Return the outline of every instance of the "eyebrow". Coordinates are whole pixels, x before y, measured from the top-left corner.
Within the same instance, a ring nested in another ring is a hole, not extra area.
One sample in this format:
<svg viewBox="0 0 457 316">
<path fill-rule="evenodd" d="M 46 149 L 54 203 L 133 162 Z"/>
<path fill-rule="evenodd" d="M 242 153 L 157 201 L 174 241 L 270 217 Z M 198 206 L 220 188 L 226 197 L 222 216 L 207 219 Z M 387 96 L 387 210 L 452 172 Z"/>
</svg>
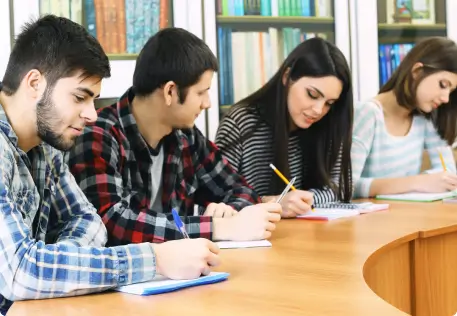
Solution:
<svg viewBox="0 0 457 316">
<path fill-rule="evenodd" d="M 313 86 L 309 86 L 313 89 L 324 98 L 325 98 L 325 96 L 322 91 L 321 91 L 315 87 Z M 333 98 L 335 99 L 329 99 L 329 101 L 335 101 L 339 99 L 337 98 Z"/>
<path fill-rule="evenodd" d="M 88 95 L 92 97 L 94 97 L 95 93 L 91 90 L 87 88 L 79 87 L 75 89 L 77 89 L 77 90 L 87 94 Z M 101 95 L 98 95 L 94 98 L 97 98 Z"/>
</svg>

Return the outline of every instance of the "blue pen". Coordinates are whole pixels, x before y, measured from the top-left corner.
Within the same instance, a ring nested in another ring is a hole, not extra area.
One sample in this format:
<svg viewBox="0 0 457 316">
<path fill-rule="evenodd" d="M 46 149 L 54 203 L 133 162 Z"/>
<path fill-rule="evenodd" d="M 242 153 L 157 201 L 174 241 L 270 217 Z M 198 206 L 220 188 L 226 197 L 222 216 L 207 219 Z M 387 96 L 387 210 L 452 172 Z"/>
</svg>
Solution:
<svg viewBox="0 0 457 316">
<path fill-rule="evenodd" d="M 182 233 L 185 238 L 190 238 L 185 229 L 184 225 L 181 220 L 180 216 L 179 216 L 177 211 L 173 208 L 172 211 L 173 216 L 175 223 L 175 224 L 180 232 Z"/>
</svg>

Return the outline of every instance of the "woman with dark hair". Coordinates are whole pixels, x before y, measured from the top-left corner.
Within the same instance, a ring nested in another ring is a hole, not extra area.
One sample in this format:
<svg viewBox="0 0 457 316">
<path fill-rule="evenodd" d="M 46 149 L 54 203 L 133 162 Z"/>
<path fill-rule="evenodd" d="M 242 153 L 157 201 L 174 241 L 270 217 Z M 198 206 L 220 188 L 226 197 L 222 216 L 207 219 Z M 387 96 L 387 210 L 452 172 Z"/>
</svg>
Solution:
<svg viewBox="0 0 457 316">
<path fill-rule="evenodd" d="M 353 114 L 353 96 L 350 70 L 343 54 L 336 46 L 321 38 L 315 38 L 304 41 L 291 52 L 275 75 L 261 88 L 233 106 L 221 122 L 217 132 L 216 143 L 236 171 L 245 177 L 247 181 L 265 201 L 273 200 L 286 186 L 268 165 L 272 164 L 288 178 L 297 177 L 295 184 L 296 190 L 289 192 L 282 201 L 283 217 L 294 217 L 310 210 L 311 205 L 337 201 L 350 202 L 352 193 L 350 151 Z"/>
<path fill-rule="evenodd" d="M 440 37 L 432 37 L 420 42 L 409 52 L 388 81 L 380 90 L 379 94 L 372 99 L 355 106 L 355 113 L 352 150 L 353 176 L 356 197 L 368 197 L 384 194 L 396 194 L 410 192 L 444 192 L 457 189 L 456 167 L 451 147 L 457 137 L 457 95 L 455 91 L 457 84 L 457 46 L 452 40 Z M 420 174 L 424 150 L 428 151 L 433 170 L 439 168 L 439 172 Z M 442 155 L 444 166 L 441 161 L 440 154 Z"/>
</svg>

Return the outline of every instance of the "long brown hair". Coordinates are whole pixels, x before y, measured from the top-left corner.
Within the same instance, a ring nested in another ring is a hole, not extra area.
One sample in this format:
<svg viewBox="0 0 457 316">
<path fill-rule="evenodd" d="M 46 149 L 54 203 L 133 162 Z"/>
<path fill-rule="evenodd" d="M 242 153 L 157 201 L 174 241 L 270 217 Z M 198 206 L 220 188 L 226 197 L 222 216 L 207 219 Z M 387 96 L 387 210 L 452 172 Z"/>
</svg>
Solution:
<svg viewBox="0 0 457 316">
<path fill-rule="evenodd" d="M 437 72 L 446 71 L 457 74 L 457 46 L 454 41 L 444 37 L 430 37 L 416 44 L 405 57 L 388 81 L 381 88 L 379 93 L 384 93 L 389 91 L 393 91 L 399 105 L 411 110 L 412 115 L 422 115 L 431 120 L 441 138 L 447 141 L 449 145 L 453 144 L 457 136 L 457 94 L 455 90 L 450 94 L 448 103 L 441 106 L 430 113 L 423 113 L 418 109 L 416 95 L 418 86 L 423 79 Z M 424 64 L 413 75 L 413 67 L 418 63 Z"/>
</svg>

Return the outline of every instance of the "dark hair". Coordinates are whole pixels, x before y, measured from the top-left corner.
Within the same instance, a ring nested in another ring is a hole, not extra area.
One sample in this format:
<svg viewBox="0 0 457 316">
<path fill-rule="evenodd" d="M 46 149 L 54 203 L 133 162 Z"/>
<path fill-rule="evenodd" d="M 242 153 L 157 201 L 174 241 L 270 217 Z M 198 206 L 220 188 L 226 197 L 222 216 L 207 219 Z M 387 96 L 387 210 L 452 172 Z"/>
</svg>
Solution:
<svg viewBox="0 0 457 316">
<path fill-rule="evenodd" d="M 68 19 L 51 15 L 45 15 L 37 20 L 25 24 L 17 38 L 11 53 L 2 84 L 2 91 L 8 95 L 14 95 L 25 75 L 32 69 L 38 69 L 45 77 L 48 84 L 48 89 L 52 88 L 59 79 L 74 75 L 78 71 L 83 71 L 82 76 L 87 78 L 94 76 L 101 79 L 110 77 L 110 67 L 108 58 L 97 40 L 92 36 L 80 25 Z"/>
<path fill-rule="evenodd" d="M 443 71 L 447 71 L 457 74 L 457 45 L 451 40 L 444 37 L 430 37 L 419 42 L 411 49 L 386 83 L 380 88 L 379 94 L 393 90 L 399 105 L 411 110 L 412 115 L 422 115 L 431 120 L 439 135 L 451 145 L 453 144 L 457 136 L 457 93 L 455 90 L 450 94 L 449 101 L 445 106 L 441 106 L 436 110 L 431 113 L 422 113 L 418 107 L 416 98 L 417 88 L 421 81 L 432 74 Z M 422 63 L 423 67 L 418 68 L 413 77 L 413 67 L 418 63 Z"/>
<path fill-rule="evenodd" d="M 286 177 L 290 177 L 290 172 L 287 153 L 289 136 L 289 117 L 287 99 L 290 83 L 304 77 L 317 77 L 334 76 L 342 81 L 343 88 L 340 97 L 330 108 L 329 112 L 320 120 L 307 129 L 298 130 L 303 157 L 308 163 L 309 167 L 303 177 L 304 189 L 329 187 L 333 189 L 341 201 L 349 202 L 352 196 L 351 163 L 350 152 L 352 141 L 353 109 L 353 99 L 351 77 L 349 67 L 343 54 L 335 45 L 321 38 L 313 38 L 303 42 L 292 51 L 275 74 L 263 87 L 239 102 L 236 106 L 245 106 L 256 112 L 259 118 L 270 125 L 273 131 L 273 139 L 274 165 L 284 173 Z M 272 174 L 269 192 L 273 194 L 278 194 L 284 186 L 280 179 Z M 341 165 L 339 177 L 338 189 L 336 189 L 331 177 L 331 172 L 335 166 L 341 153 Z M 283 75 L 288 72 L 287 85 L 283 85 Z M 246 135 L 242 135 L 242 139 L 249 138 L 255 130 L 251 130 Z"/>
<path fill-rule="evenodd" d="M 181 104 L 185 101 L 188 88 L 197 83 L 204 72 L 210 70 L 218 72 L 218 63 L 215 56 L 207 45 L 203 41 L 193 34 L 181 28 L 166 28 L 161 30 L 149 39 L 141 51 L 137 60 L 133 78 L 133 90 L 136 95 L 142 97 L 149 95 L 169 81 L 175 82 L 178 88 L 179 97 Z"/>
</svg>

